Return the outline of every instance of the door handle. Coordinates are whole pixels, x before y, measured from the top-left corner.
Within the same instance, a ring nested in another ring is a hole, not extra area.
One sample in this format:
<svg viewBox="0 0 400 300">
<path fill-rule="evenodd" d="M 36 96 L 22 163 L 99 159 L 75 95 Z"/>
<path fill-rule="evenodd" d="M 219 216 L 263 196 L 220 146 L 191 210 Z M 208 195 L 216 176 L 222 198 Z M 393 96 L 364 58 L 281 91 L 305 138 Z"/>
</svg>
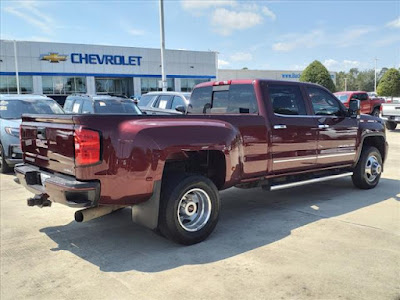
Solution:
<svg viewBox="0 0 400 300">
<path fill-rule="evenodd" d="M 286 129 L 287 128 L 286 125 L 281 124 L 279 125 L 274 125 L 274 129 Z"/>
<path fill-rule="evenodd" d="M 329 128 L 329 125 L 324 124 L 320 124 L 319 126 L 318 124 L 318 128 L 322 129 L 325 128 Z"/>
</svg>

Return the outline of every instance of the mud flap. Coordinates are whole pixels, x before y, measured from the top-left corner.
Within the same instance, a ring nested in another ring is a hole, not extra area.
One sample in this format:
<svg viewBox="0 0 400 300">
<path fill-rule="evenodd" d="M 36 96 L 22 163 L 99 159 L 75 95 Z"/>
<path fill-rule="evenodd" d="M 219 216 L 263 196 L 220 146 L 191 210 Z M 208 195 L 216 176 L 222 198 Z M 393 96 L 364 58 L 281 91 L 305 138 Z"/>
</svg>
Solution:
<svg viewBox="0 0 400 300">
<path fill-rule="evenodd" d="M 153 230 L 157 228 L 158 224 L 159 211 L 160 201 L 161 185 L 161 181 L 154 182 L 153 193 L 150 199 L 145 202 L 132 206 L 132 221 L 138 224 L 146 227 Z"/>
</svg>

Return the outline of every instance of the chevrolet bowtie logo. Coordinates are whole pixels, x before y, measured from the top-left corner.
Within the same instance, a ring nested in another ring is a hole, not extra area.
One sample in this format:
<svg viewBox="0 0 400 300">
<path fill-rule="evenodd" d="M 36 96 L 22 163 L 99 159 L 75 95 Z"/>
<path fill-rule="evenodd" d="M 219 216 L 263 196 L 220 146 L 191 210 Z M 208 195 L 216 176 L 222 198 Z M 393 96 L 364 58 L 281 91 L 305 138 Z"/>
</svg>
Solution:
<svg viewBox="0 0 400 300">
<path fill-rule="evenodd" d="M 57 53 L 48 53 L 50 54 L 40 56 L 40 60 L 49 61 L 51 63 L 59 63 L 61 61 L 65 61 L 67 60 L 67 56 L 65 55 L 60 55 Z"/>
</svg>

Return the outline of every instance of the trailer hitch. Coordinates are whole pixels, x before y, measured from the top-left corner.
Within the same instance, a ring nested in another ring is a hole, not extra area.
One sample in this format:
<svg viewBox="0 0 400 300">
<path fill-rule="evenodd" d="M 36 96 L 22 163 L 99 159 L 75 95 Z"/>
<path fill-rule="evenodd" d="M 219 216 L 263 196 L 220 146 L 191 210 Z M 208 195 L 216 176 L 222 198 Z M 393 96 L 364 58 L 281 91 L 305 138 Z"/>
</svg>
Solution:
<svg viewBox="0 0 400 300">
<path fill-rule="evenodd" d="M 27 201 L 27 205 L 30 206 L 38 206 L 42 208 L 45 207 L 50 207 L 52 203 L 49 199 L 48 201 L 48 195 L 42 194 L 40 195 L 36 195 L 32 198 L 28 198 Z"/>
</svg>

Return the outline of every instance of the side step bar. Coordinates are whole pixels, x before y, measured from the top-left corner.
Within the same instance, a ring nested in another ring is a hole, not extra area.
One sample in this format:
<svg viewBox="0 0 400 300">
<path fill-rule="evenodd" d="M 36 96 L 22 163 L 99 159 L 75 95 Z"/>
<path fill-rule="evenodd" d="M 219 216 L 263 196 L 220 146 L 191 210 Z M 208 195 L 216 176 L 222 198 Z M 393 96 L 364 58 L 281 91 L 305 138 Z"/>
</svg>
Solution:
<svg viewBox="0 0 400 300">
<path fill-rule="evenodd" d="M 334 175 L 318 178 L 311 179 L 302 181 L 284 184 L 272 186 L 270 188 L 271 191 L 279 190 L 289 188 L 305 185 L 315 183 L 327 181 L 340 178 L 349 176 L 353 175 L 353 172 L 348 172 L 346 173 L 345 173 Z"/>
</svg>

